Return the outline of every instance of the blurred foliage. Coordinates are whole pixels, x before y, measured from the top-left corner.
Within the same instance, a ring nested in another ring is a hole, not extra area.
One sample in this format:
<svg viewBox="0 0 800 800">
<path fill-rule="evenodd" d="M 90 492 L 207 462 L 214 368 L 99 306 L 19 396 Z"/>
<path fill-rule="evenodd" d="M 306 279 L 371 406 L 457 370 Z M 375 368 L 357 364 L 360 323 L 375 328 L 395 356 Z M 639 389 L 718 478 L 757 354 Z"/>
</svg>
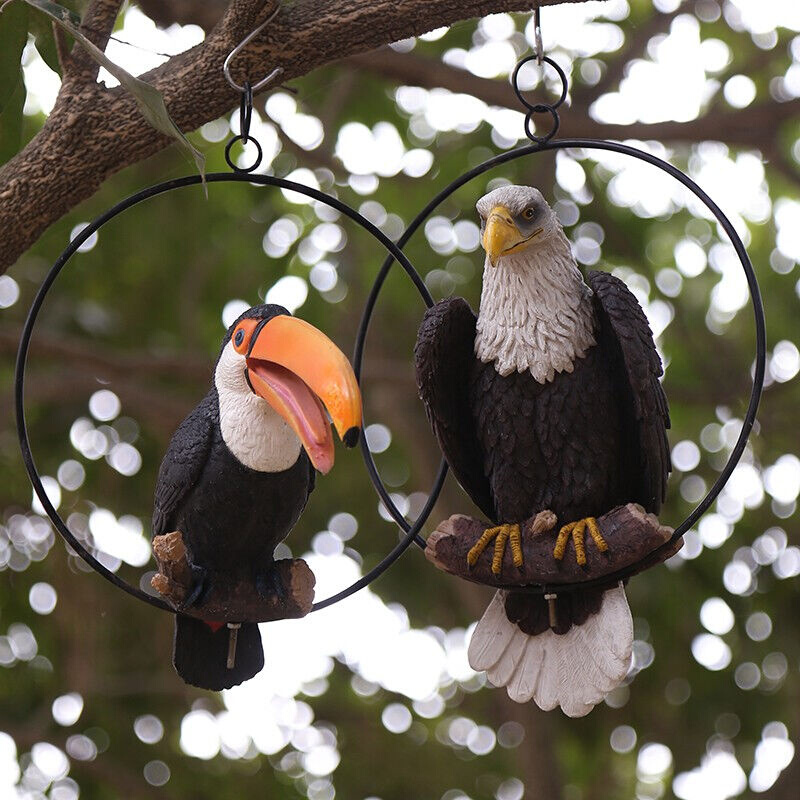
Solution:
<svg viewBox="0 0 800 800">
<path fill-rule="evenodd" d="M 797 618 L 800 557 L 796 510 L 797 420 L 800 392 L 796 375 L 798 275 L 793 256 L 776 248 L 778 203 L 798 198 L 798 181 L 769 163 L 761 185 L 773 205 L 760 222 L 736 217 L 748 241 L 767 308 L 770 369 L 758 425 L 735 481 L 713 510 L 712 524 L 691 533 L 683 557 L 632 580 L 628 592 L 636 623 L 636 659 L 630 682 L 583 720 L 516 706 L 473 676 L 460 681 L 444 674 L 439 713 L 415 714 L 406 733 L 392 734 L 381 721 L 386 706 L 410 700 L 367 681 L 342 660 L 298 697 L 314 711 L 304 725 L 333 740 L 341 759 L 329 778 L 310 771 L 301 728 L 289 745 L 268 757 L 253 747 L 204 760 L 186 754 L 180 745 L 181 722 L 191 710 L 224 711 L 223 697 L 184 687 L 169 665 L 172 621 L 87 572 L 33 512 L 29 485 L 16 446 L 12 409 L 13 351 L 21 322 L 43 275 L 77 227 L 146 185 L 186 173 L 187 163 L 169 150 L 108 180 L 94 198 L 55 224 L 0 282 L 3 422 L 0 432 L 0 728 L 15 741 L 17 757 L 0 738 L 0 767 L 19 763 L 21 797 L 83 798 L 207 798 L 270 797 L 349 798 L 475 798 L 563 797 L 567 800 L 757 796 L 769 769 L 779 772 L 791 743 L 800 737 L 800 649 Z M 197 186 L 143 202 L 102 228 L 96 245 L 72 258 L 44 305 L 29 359 L 27 408 L 33 448 L 41 474 L 54 476 L 70 458 L 82 464 L 86 480 L 74 492 L 62 487 L 61 515 L 86 515 L 99 508 L 139 518 L 147 535 L 155 473 L 172 430 L 206 390 L 222 332 L 221 310 L 233 298 L 256 303 L 286 274 L 303 279 L 309 294 L 297 312 L 351 352 L 362 305 L 385 253 L 368 235 L 314 205 L 293 203 L 279 191 L 244 184 L 212 184 L 207 201 Z M 584 153 L 566 157 L 583 168 L 584 182 L 564 180 L 552 153 L 521 159 L 497 169 L 460 190 L 436 211 L 452 240 L 441 244 L 432 228 L 417 234 L 406 250 L 436 297 L 456 291 L 478 306 L 482 257 L 473 244 L 460 250 L 453 223 L 474 220 L 474 202 L 494 179 L 537 185 L 559 204 L 582 263 L 620 270 L 664 329 L 658 342 L 668 364 L 665 381 L 673 418 L 671 443 L 684 443 L 686 469 L 674 471 L 662 521 L 674 524 L 684 518 L 720 470 L 747 403 L 754 348 L 753 321 L 747 305 L 721 312 L 713 294 L 728 274 L 708 255 L 721 243 L 717 230 L 685 209 L 688 196 L 652 217 L 609 199 L 619 165 L 598 164 Z M 309 167 L 320 186 L 359 209 L 395 237 L 436 190 L 510 143 L 480 119 L 469 129 L 422 133 L 397 103 L 394 85 L 345 63 L 294 81 L 298 111 L 318 118 L 325 133 L 320 145 L 306 152 L 281 131 L 270 171 L 282 177 Z M 379 300 L 364 360 L 365 417 L 391 430 L 391 446 L 375 458 L 391 489 L 418 509 L 440 458 L 416 397 L 410 355 L 423 305 L 407 278 L 395 267 Z M 394 546 L 397 530 L 382 517 L 357 452 L 339 451 L 332 475 L 319 480 L 306 512 L 286 544 L 303 554 L 337 511 L 353 513 L 360 526 L 352 545 L 366 570 Z M 439 574 L 413 549 L 371 588 L 387 603 L 403 604 L 413 628 L 464 629 L 481 614 L 490 592 Z M 737 3 L 700 1 L 685 6 L 701 20 L 701 38 L 728 43 L 730 57 L 704 113 L 726 106 L 720 85 L 738 73 L 753 79 L 759 102 L 770 102 L 771 85 L 800 60 L 793 31 L 779 27 L 768 41 L 735 25 Z M 338 131 L 351 122 L 394 125 L 406 150 L 429 149 L 434 166 L 416 179 L 401 172 L 380 178 L 349 175 L 334 152 Z M 110 389 L 121 399 L 121 416 L 106 434 L 136 446 L 142 467 L 126 478 L 103 457 L 89 458 L 70 442 L 70 430 L 98 389 Z M 574 92 L 594 100 L 585 61 L 624 74 L 615 58 L 648 59 L 647 37 L 639 52 L 557 52 L 571 70 Z M 470 21 L 414 48 L 430 59 L 487 42 L 486 31 Z M 629 40 L 648 26 L 660 37 L 652 20 L 678 4 L 636 0 L 628 18 L 614 22 Z M 458 717 L 506 734 L 482 756 L 452 734 Z M 34 748 L 43 741 L 69 753 L 69 778 L 50 785 L 40 771 L 49 751 Z M 695 143 L 665 151 L 673 163 L 695 175 L 709 151 Z M 84 710 L 72 724 L 58 725 L 50 706 L 68 692 L 81 695 Z M 451 479 L 431 520 L 473 509 Z M 220 134 L 191 136 L 206 151 L 208 171 L 226 170 Z M 164 739 L 148 745 L 134 731 L 134 721 L 148 713 L 163 722 Z M 313 232 L 329 219 L 341 226 L 342 246 L 324 254 Z M 267 240 L 284 247 L 272 225 L 287 218 L 298 233 L 279 258 L 266 255 Z M 53 613 L 37 614 L 29 592 L 44 582 L 58 595 Z M 8 68 L 1 44 L 5 110 L 15 105 L 18 59 Z M 729 630 L 718 613 L 701 625 L 700 608 L 716 596 L 734 612 Z M 768 796 L 796 798 L 797 757 Z M 676 246 L 688 240 L 704 253 L 699 271 L 676 261 Z M 309 283 L 320 259 L 335 268 L 336 284 L 322 292 Z M 799 133 L 794 121 L 776 133 L 788 159 Z M 22 117 L 21 140 L 28 141 L 45 120 L 40 115 Z M 258 135 L 276 135 L 261 98 Z M 13 36 L 7 15 L 26 11 L 16 3 L 0 17 L 0 36 Z M 705 795 L 684 776 L 704 763 Z M 146 570 L 122 564 L 120 574 L 136 585 Z M 266 627 L 267 660 L 292 661 L 292 652 L 271 651 Z M 737 209 L 736 174 L 730 195 L 716 200 Z M 513 16 L 517 47 L 528 18 Z M 587 105 L 575 104 L 564 115 L 586 115 Z M 3 121 L 0 147 L 11 141 Z M 733 149 L 717 162 L 734 163 Z"/>
</svg>

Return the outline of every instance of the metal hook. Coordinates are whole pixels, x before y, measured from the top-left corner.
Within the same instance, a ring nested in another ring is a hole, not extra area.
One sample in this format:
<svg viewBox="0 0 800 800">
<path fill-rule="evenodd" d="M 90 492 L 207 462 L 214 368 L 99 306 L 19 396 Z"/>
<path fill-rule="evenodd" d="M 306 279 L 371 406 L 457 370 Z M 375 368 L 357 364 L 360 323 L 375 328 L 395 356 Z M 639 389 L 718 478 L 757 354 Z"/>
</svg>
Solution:
<svg viewBox="0 0 800 800">
<path fill-rule="evenodd" d="M 558 625 L 558 620 L 556 604 L 556 600 L 558 596 L 556 593 L 545 593 L 543 596 L 548 603 L 549 627 L 554 630 Z"/>
<path fill-rule="evenodd" d="M 534 2 L 534 29 L 537 64 L 541 67 L 543 63 L 544 52 L 543 48 L 541 27 L 540 10 L 539 2 Z"/>
<path fill-rule="evenodd" d="M 229 623 L 226 624 L 229 631 L 229 637 L 228 650 L 226 664 L 227 669 L 232 669 L 235 667 L 238 636 L 239 630 L 241 627 L 241 623 Z"/>
<path fill-rule="evenodd" d="M 275 9 L 264 22 L 243 39 L 228 55 L 223 64 L 223 72 L 228 83 L 236 90 L 240 92 L 247 92 L 247 87 L 239 85 L 233 80 L 230 70 L 230 65 L 233 59 L 273 20 L 280 10 L 280 4 L 278 4 Z M 282 67 L 276 67 L 265 77 L 260 81 L 251 86 L 252 92 L 257 92 L 263 88 L 284 71 Z"/>
</svg>

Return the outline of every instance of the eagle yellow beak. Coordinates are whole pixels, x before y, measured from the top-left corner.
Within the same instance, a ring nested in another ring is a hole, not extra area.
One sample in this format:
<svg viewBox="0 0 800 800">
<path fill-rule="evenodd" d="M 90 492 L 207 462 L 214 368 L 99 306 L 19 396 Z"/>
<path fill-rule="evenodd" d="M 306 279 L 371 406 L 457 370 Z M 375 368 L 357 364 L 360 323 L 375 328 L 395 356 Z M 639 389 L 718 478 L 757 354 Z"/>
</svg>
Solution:
<svg viewBox="0 0 800 800">
<path fill-rule="evenodd" d="M 488 256 L 491 266 L 495 267 L 500 257 L 518 252 L 524 249 L 530 241 L 542 233 L 543 229 L 539 228 L 527 237 L 522 234 L 513 220 L 511 213 L 505 206 L 498 205 L 493 208 L 488 216 L 482 239 L 482 244 Z"/>
</svg>

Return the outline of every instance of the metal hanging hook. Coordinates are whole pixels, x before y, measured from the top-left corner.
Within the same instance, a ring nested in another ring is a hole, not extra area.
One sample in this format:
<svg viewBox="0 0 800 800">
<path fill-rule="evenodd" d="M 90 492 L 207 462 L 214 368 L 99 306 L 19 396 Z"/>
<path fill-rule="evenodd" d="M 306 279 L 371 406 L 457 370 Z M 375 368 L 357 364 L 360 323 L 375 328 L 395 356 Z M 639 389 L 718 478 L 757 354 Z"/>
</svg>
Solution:
<svg viewBox="0 0 800 800">
<path fill-rule="evenodd" d="M 223 64 L 223 72 L 228 83 L 236 90 L 240 92 L 246 92 L 248 87 L 237 84 L 232 77 L 230 70 L 230 65 L 232 61 L 254 38 L 260 34 L 269 23 L 273 20 L 280 10 L 280 4 L 278 4 L 275 9 L 265 21 L 243 39 L 228 55 Z M 282 67 L 275 67 L 268 75 L 258 82 L 249 87 L 253 92 L 258 92 L 277 77 L 284 71 Z"/>
<path fill-rule="evenodd" d="M 541 67 L 543 63 L 544 55 L 541 27 L 540 9 L 539 2 L 534 2 L 534 27 L 535 43 L 537 64 Z"/>
</svg>

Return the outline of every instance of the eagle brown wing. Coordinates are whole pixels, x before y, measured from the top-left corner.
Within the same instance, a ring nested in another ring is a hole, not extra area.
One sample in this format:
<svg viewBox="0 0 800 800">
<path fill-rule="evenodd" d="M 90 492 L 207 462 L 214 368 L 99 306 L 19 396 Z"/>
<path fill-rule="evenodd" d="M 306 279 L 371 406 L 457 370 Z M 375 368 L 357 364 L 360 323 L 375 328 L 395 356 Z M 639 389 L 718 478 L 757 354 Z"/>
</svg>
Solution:
<svg viewBox="0 0 800 800">
<path fill-rule="evenodd" d="M 469 380 L 475 360 L 474 345 L 476 330 L 476 318 L 468 303 L 461 297 L 453 297 L 440 301 L 427 311 L 420 326 L 415 347 L 415 365 L 418 390 L 425 407 L 428 418 L 443 454 L 457 480 L 473 501 L 493 521 L 496 516 L 489 483 L 484 472 L 484 458 L 475 430 L 475 423 L 470 405 Z"/>
<path fill-rule="evenodd" d="M 629 477 L 630 499 L 642 505 L 649 512 L 658 513 L 665 498 L 667 477 L 672 468 L 666 430 L 670 425 L 667 401 L 659 379 L 663 370 L 646 317 L 635 297 L 621 280 L 606 272 L 590 271 L 586 279 L 595 296 L 595 305 L 599 323 L 599 343 L 607 355 L 613 371 L 613 379 L 621 395 L 624 448 L 624 474 Z"/>
</svg>

